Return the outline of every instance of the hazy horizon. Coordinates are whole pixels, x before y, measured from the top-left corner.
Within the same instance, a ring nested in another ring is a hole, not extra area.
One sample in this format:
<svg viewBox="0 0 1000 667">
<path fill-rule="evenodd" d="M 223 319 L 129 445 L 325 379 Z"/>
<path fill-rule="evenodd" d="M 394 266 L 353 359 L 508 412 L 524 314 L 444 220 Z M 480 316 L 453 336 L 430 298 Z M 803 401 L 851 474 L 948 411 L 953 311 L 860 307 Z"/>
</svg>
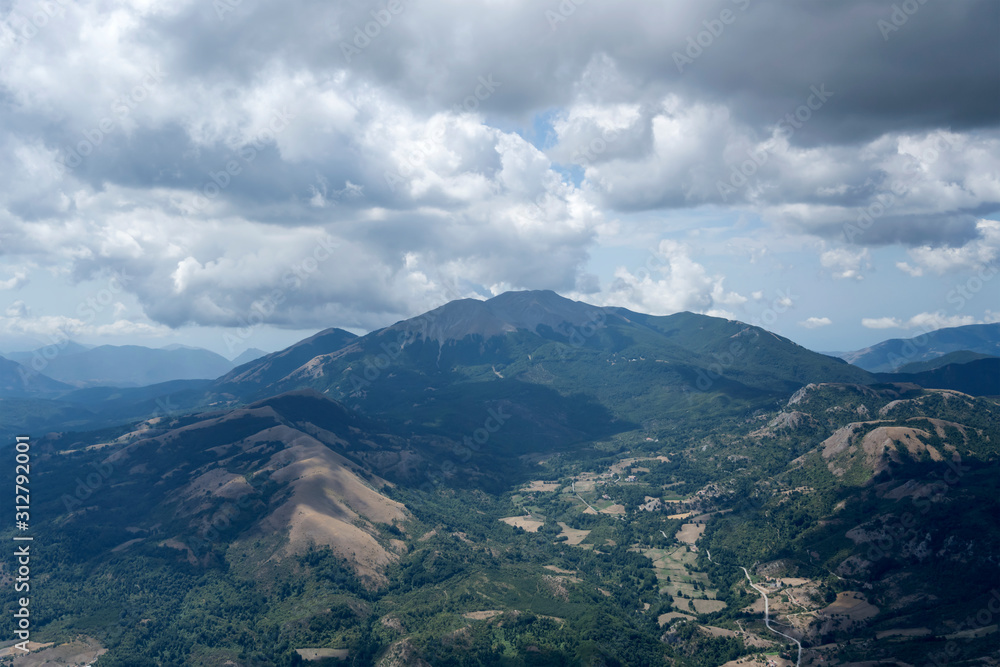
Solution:
<svg viewBox="0 0 1000 667">
<path fill-rule="evenodd" d="M 292 12 L 247 0 L 206 5 L 126 3 L 111 13 L 94 4 L 75 4 L 29 22 L 24 6 L 13 6 L 0 27 L 0 83 L 8 93 L 0 112 L 6 190 L 0 196 L 0 350 L 66 337 L 92 344 L 196 345 L 234 357 L 247 347 L 277 350 L 327 326 L 368 332 L 461 297 L 483 298 L 512 289 L 552 289 L 569 298 L 656 314 L 687 310 L 757 323 L 814 350 L 848 350 L 934 328 L 1000 320 L 1000 114 L 996 2 L 898 4 L 865 0 L 818 6 L 735 0 L 623 9 L 598 1 L 409 4 L 303 6 Z"/>
<path fill-rule="evenodd" d="M 321 329 L 291 330 L 275 329 L 268 332 L 267 339 L 273 341 L 287 340 L 288 342 L 269 347 L 258 345 L 247 345 L 232 352 L 225 344 L 225 336 L 233 333 L 228 332 L 217 335 L 205 335 L 205 331 L 199 331 L 199 335 L 182 340 L 203 340 L 205 344 L 173 342 L 167 343 L 146 338 L 138 338 L 127 341 L 110 340 L 98 338 L 90 340 L 83 338 L 64 338 L 57 336 L 47 341 L 40 339 L 33 343 L 25 341 L 26 346 L 0 348 L 0 355 L 29 352 L 51 346 L 58 349 L 64 347 L 67 340 L 91 348 L 103 345 L 124 346 L 134 345 L 154 349 L 166 349 L 178 346 L 209 350 L 231 361 L 240 356 L 244 351 L 255 348 L 270 353 L 282 350 L 325 329 L 342 327 L 331 326 Z M 813 351 L 829 354 L 860 350 L 890 339 L 909 339 L 927 332 L 923 330 L 896 335 L 887 335 L 879 336 L 877 330 L 871 333 L 869 343 L 856 346 L 833 349 L 811 347 L 794 338 L 788 337 L 794 342 Z M 370 330 L 358 330 L 344 329 L 361 337 L 384 327 Z M 770 330 L 764 322 L 758 322 L 754 325 Z M 384 325 L 389 326 L 395 322 Z"/>
</svg>

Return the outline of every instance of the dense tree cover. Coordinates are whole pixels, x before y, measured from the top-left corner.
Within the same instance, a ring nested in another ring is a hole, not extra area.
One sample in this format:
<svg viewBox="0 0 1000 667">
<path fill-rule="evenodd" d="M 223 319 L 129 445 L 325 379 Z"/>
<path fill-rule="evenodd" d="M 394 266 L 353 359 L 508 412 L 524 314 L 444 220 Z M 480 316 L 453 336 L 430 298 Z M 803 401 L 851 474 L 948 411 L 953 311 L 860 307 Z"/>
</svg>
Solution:
<svg viewBox="0 0 1000 667">
<path fill-rule="evenodd" d="M 66 639 L 82 632 L 96 637 L 111 650 L 100 665 L 216 665 L 232 659 L 243 665 L 290 665 L 299 662 L 295 647 L 348 648 L 354 664 L 371 664 L 373 657 L 403 637 L 433 664 L 605 664 L 707 667 L 747 654 L 737 640 L 704 636 L 695 623 L 674 623 L 663 631 L 655 618 L 671 608 L 644 548 L 671 546 L 683 520 L 667 520 L 664 512 L 637 511 L 646 496 L 686 498 L 691 506 L 721 511 L 708 521 L 697 563 L 728 608 L 699 618 L 701 624 L 757 621 L 740 610 L 755 600 L 737 566 L 781 560 L 819 582 L 826 600 L 858 582 L 830 573 L 852 552 L 873 558 L 863 581 L 906 580 L 929 601 L 911 604 L 908 612 L 956 619 L 986 606 L 980 583 L 995 578 L 995 568 L 977 554 L 996 554 L 1000 509 L 995 493 L 997 424 L 989 420 L 995 405 L 917 392 L 924 408 L 906 402 L 890 409 L 882 424 L 924 429 L 932 446 L 961 445 L 961 475 L 949 463 L 904 455 L 875 478 L 860 464 L 838 479 L 815 449 L 836 428 L 861 419 L 858 407 L 875 416 L 893 397 L 853 388 L 812 390 L 796 407 L 815 420 L 808 430 L 766 427 L 775 414 L 757 408 L 710 423 L 648 420 L 646 430 L 611 434 L 529 468 L 513 458 L 494 472 L 501 488 L 476 488 L 467 480 L 428 492 L 401 483 L 388 493 L 414 510 L 414 520 L 403 526 L 378 525 L 382 540 L 403 539 L 409 550 L 388 568 L 383 586 L 365 586 L 344 561 L 325 548 L 269 561 L 281 541 L 255 537 L 251 529 L 261 510 L 288 492 L 264 474 L 252 477 L 246 505 L 208 496 L 183 500 L 168 511 L 155 499 L 181 489 L 183 479 L 217 457 L 218 432 L 200 429 L 158 449 L 134 449 L 146 466 L 104 465 L 101 453 L 73 445 L 71 453 L 44 452 L 70 465 L 39 465 L 34 505 L 39 517 L 36 546 L 45 570 L 37 582 L 33 620 L 38 639 Z M 607 476 L 600 492 L 626 508 L 625 516 L 582 514 L 569 477 L 583 471 L 602 473 L 620 458 L 666 454 L 670 461 L 644 461 L 636 483 Z M 873 553 L 844 537 L 845 528 L 873 521 L 893 531 L 907 511 L 917 520 Z M 884 498 L 880 492 L 909 480 L 928 486 L 925 502 Z M 498 519 L 528 513 L 544 523 L 536 534 L 513 528 Z M 235 421 L 226 438 L 255 433 L 272 422 L 256 418 Z M 581 548 L 558 541 L 561 524 L 591 531 Z M 522 481 L 542 477 L 562 482 L 553 492 L 523 492 Z M 887 610 L 870 627 L 852 630 L 861 642 L 897 619 Z M 226 469 L 239 474 L 254 458 L 234 451 Z M 892 597 L 891 584 L 877 584 L 870 593 L 875 604 Z M 192 547 L 193 564 L 184 550 L 160 545 L 172 537 Z M 254 457 L 270 456 L 281 443 L 264 442 Z M 209 536 L 198 527 L 224 514 Z M 928 421 L 941 413 L 965 427 Z M 848 646 L 844 655 L 865 656 L 863 647 Z M 495 611 L 493 618 L 469 618 L 468 613 Z M 114 551 L 139 536 L 141 543 Z M 154 486 L 160 496 L 139 492 Z"/>
</svg>

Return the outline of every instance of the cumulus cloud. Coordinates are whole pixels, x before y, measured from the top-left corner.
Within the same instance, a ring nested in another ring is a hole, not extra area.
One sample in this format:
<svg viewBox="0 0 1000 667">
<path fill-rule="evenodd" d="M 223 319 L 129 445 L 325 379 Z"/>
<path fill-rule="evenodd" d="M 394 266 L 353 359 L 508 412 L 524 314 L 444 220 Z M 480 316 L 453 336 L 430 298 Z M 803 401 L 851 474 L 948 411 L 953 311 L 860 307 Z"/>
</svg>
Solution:
<svg viewBox="0 0 1000 667">
<path fill-rule="evenodd" d="M 827 317 L 810 317 L 805 320 L 799 322 L 799 325 L 809 329 L 815 329 L 831 325 L 833 323 L 831 319 Z"/>
<path fill-rule="evenodd" d="M 704 313 L 722 317 L 734 317 L 721 306 L 737 306 L 746 302 L 747 298 L 735 292 L 725 290 L 724 283 L 725 277 L 720 274 L 710 274 L 703 265 L 692 259 L 690 247 L 683 243 L 667 239 L 662 241 L 645 265 L 631 270 L 625 267 L 618 267 L 615 271 L 615 277 L 607 289 L 597 294 L 584 295 L 588 301 L 601 305 L 620 306 L 641 312 L 662 315 L 685 311 Z"/>
<path fill-rule="evenodd" d="M 469 115 L 438 114 L 423 119 L 389 105 L 378 123 L 392 131 L 372 131 L 355 139 L 365 150 L 370 188 L 346 178 L 339 188 L 314 175 L 319 165 L 308 166 L 310 179 L 294 187 L 284 200 L 264 204 L 264 216 L 236 191 L 242 178 L 252 182 L 265 149 L 234 153 L 227 176 L 225 159 L 216 162 L 223 167 L 192 192 L 179 188 L 140 188 L 106 184 L 102 191 L 78 190 L 69 215 L 10 221 L 9 248 L 37 256 L 38 264 L 58 265 L 84 280 L 108 266 L 126 269 L 138 278 L 128 286 L 154 321 L 175 327 L 185 324 L 236 326 L 260 315 L 273 324 L 301 327 L 322 326 L 332 320 L 346 326 L 370 329 L 411 314 L 416 307 L 432 307 L 450 298 L 438 281 L 423 278 L 436 272 L 457 272 L 467 281 L 483 286 L 506 282 L 514 287 L 573 288 L 602 214 L 577 189 L 560 178 L 545 155 L 517 135 L 490 128 Z M 422 274 L 405 257 L 417 257 Z M 207 185 L 228 181 L 227 189 Z"/>
<path fill-rule="evenodd" d="M 906 262 L 897 263 L 897 268 L 913 276 L 922 276 L 926 271 L 940 275 L 950 272 L 975 271 L 993 264 L 1000 258 L 1000 221 L 981 219 L 976 224 L 977 238 L 957 247 L 941 247 L 921 246 L 907 251 L 914 262 L 913 266 Z"/>
<path fill-rule="evenodd" d="M 847 248 L 837 248 L 823 252 L 820 257 L 821 265 L 830 271 L 833 277 L 839 279 L 851 279 L 860 280 L 864 278 L 863 272 L 870 267 L 870 252 L 866 249 L 858 251 Z"/>
<path fill-rule="evenodd" d="M 4 280 L 0 280 L 0 289 L 16 289 L 28 284 L 28 275 L 26 270 L 16 270 L 10 278 Z"/>
<path fill-rule="evenodd" d="M 872 318 L 864 318 L 861 322 L 864 327 L 872 329 L 888 329 L 892 328 L 912 330 L 931 331 L 943 328 L 955 327 L 976 324 L 992 323 L 1000 320 L 1000 313 L 995 313 L 987 310 L 983 318 L 979 318 L 969 315 L 948 315 L 940 311 L 935 312 L 923 312 L 904 320 L 892 317 Z"/>
<path fill-rule="evenodd" d="M 903 328 L 903 324 L 896 318 L 890 317 L 883 317 L 881 318 L 863 318 L 861 322 L 863 327 L 875 329 Z"/>
<path fill-rule="evenodd" d="M 167 336 L 171 330 L 165 326 L 124 319 L 119 319 L 107 324 L 89 323 L 83 319 L 64 316 L 31 316 L 22 310 L 8 308 L 5 316 L 0 316 L 0 335 L 20 338 L 25 337 L 49 341 L 64 340 L 85 336 L 94 336 L 131 338 L 136 336 L 153 338 Z"/>
<path fill-rule="evenodd" d="M 861 246 L 895 244 L 933 247 L 963 245 L 981 236 L 975 213 L 1000 205 L 1000 134 L 963 135 L 943 130 L 931 130 L 913 135 L 891 130 L 861 145 L 798 146 L 794 140 L 795 129 L 782 119 L 762 130 L 749 125 L 730 105 L 707 103 L 673 94 L 655 102 L 641 105 L 574 103 L 553 124 L 557 142 L 547 153 L 555 159 L 574 163 L 585 171 L 584 188 L 599 198 L 606 206 L 624 211 L 687 207 L 709 204 L 752 208 L 777 227 Z"/>
<path fill-rule="evenodd" d="M 913 277 L 919 277 L 923 276 L 924 272 L 922 268 L 918 266 L 912 266 L 907 262 L 896 262 L 896 267 L 901 271 Z"/>
<path fill-rule="evenodd" d="M 81 282 L 121 269 L 135 277 L 123 289 L 137 300 L 149 325 L 136 318 L 135 333 L 188 324 L 238 326 L 254 317 L 278 326 L 374 328 L 453 298 L 456 277 L 464 295 L 510 288 L 545 288 L 581 293 L 655 312 L 693 310 L 730 315 L 746 298 L 723 287 L 723 276 L 691 258 L 691 247 L 666 241 L 656 249 L 664 264 L 647 273 L 620 268 L 604 291 L 586 266 L 595 245 L 621 240 L 618 215 L 706 207 L 746 210 L 782 233 L 844 244 L 822 253 L 821 264 L 840 279 L 860 279 L 871 264 L 868 247 L 900 243 L 911 250 L 903 272 L 938 274 L 997 260 L 997 222 L 982 219 L 1000 204 L 1000 100 L 994 35 L 1000 7 L 989 0 L 925 4 L 904 30 L 884 40 L 875 23 L 889 10 L 877 0 L 848 0 L 834 5 L 747 3 L 725 34 L 680 72 L 673 59 L 731 0 L 622 7 L 614 3 L 584 3 L 555 21 L 534 1 L 412 3 L 366 40 L 354 41 L 373 17 L 366 3 L 237 3 L 221 15 L 211 3 L 69 3 L 30 36 L 21 29 L 46 3 L 23 0 L 7 7 L 0 23 L 0 155 L 1 289 L 23 289 L 40 270 Z M 802 53 L 801 26 L 826 25 Z M 38 319 L 24 326 L 40 332 L 60 323 Z"/>
<path fill-rule="evenodd" d="M 13 302 L 6 308 L 5 313 L 8 318 L 24 318 L 28 316 L 29 310 L 25 302 L 20 300 L 17 300 Z"/>
</svg>

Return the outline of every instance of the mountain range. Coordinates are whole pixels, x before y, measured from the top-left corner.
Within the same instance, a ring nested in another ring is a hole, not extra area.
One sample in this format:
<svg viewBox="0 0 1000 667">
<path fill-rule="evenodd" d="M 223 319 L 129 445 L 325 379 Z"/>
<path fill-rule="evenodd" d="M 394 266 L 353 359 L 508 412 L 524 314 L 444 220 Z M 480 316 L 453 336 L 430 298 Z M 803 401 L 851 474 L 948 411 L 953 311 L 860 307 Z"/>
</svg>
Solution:
<svg viewBox="0 0 1000 667">
<path fill-rule="evenodd" d="M 233 366 L 232 362 L 213 352 L 204 349 L 181 346 L 157 349 L 131 345 L 119 346 L 105 345 L 89 348 L 68 342 L 65 346 L 54 345 L 27 352 L 7 353 L 6 357 L 50 378 L 77 387 L 107 386 L 130 387 L 144 386 L 179 379 L 213 379 L 229 371 Z"/>
<path fill-rule="evenodd" d="M 929 361 L 950 353 L 960 352 L 969 352 L 992 356 L 1000 356 L 1000 323 L 994 323 L 937 329 L 909 339 L 890 339 L 864 349 L 842 354 L 842 358 L 851 363 L 872 372 L 914 372 L 912 369 L 903 371 L 902 367 L 919 362 Z"/>
<path fill-rule="evenodd" d="M 588 433 L 612 433 L 636 424 L 651 426 L 680 416 L 709 419 L 761 407 L 812 381 L 871 383 L 893 379 L 808 350 L 774 333 L 739 322 L 689 313 L 658 317 L 618 308 L 597 307 L 543 292 L 510 292 L 485 301 L 462 299 L 361 337 L 340 329 L 328 329 L 278 352 L 258 356 L 260 350 L 249 350 L 245 357 L 256 357 L 238 367 L 210 351 L 185 347 L 157 350 L 132 346 L 86 348 L 70 342 L 64 348 L 15 354 L 0 369 L 0 400 L 6 400 L 10 416 L 2 430 L 9 434 L 28 427 L 30 414 L 45 415 L 53 429 L 99 428 L 157 413 L 234 406 L 305 386 L 363 411 L 449 432 L 475 429 L 484 405 L 502 395 L 510 408 L 528 417 L 525 429 L 508 429 L 497 440 L 517 441 L 529 449 L 538 438 L 570 443 Z M 906 375 L 894 378 L 932 388 L 948 388 L 978 395 L 998 394 L 989 362 L 965 368 L 960 363 L 983 358 L 986 353 L 963 351 L 925 362 L 911 362 Z M 977 340 L 986 348 L 996 328 L 975 326 L 946 332 L 953 344 Z M 888 341 L 860 355 L 868 360 L 915 343 Z M 946 371 L 932 368 L 939 365 L 956 366 Z"/>
<path fill-rule="evenodd" d="M 333 328 L 210 379 L 178 380 L 139 388 L 71 387 L 37 375 L 25 379 L 36 398 L 0 398 L 0 408 L 42 433 L 31 446 L 39 471 L 32 479 L 35 540 L 45 545 L 52 573 L 35 592 L 37 636 L 69 647 L 82 636 L 110 651 L 97 664 L 292 665 L 310 659 L 380 665 L 485 664 L 504 651 L 512 664 L 734 666 L 760 650 L 794 657 L 793 636 L 813 663 L 850 664 L 867 659 L 917 659 L 945 646 L 989 599 L 979 584 L 994 573 L 997 548 L 995 480 L 1000 432 L 997 401 L 918 384 L 983 382 L 998 360 L 960 353 L 940 367 L 907 374 L 874 374 L 745 323 L 687 313 L 661 317 L 570 301 L 550 292 L 519 292 L 483 301 L 461 300 L 361 337 Z M 786 641 L 763 624 L 761 595 L 768 577 L 784 580 L 788 594 L 772 594 L 769 613 L 785 627 Z M 960 654 L 969 659 L 997 653 L 977 625 Z M 901 510 L 912 506 L 906 528 L 897 530 Z M 21 379 L 14 361 L 6 374 Z"/>
<path fill-rule="evenodd" d="M 608 435 L 642 425 L 651 427 L 680 415 L 698 414 L 705 418 L 743 412 L 779 399 L 818 377 L 825 381 L 872 382 L 873 376 L 838 359 L 814 353 L 768 331 L 738 322 L 687 313 L 657 318 L 619 308 L 600 308 L 563 298 L 552 292 L 506 293 L 485 301 L 463 299 L 359 338 L 335 329 L 237 369 L 213 383 L 210 393 L 234 404 L 306 387 L 361 411 L 440 433 L 472 433 L 497 406 L 520 417 L 491 439 L 491 445 L 519 455 L 545 444 L 565 446 L 600 433 Z"/>
<path fill-rule="evenodd" d="M 961 624 L 990 602 L 982 583 L 994 575 L 1000 541 L 995 484 L 1000 446 L 1000 404 L 931 384 L 972 386 L 991 396 L 999 360 L 965 352 L 908 373 L 874 374 L 749 324 L 689 313 L 655 316 L 575 302 L 549 292 L 515 292 L 483 301 L 461 300 L 363 336 L 333 328 L 209 379 L 181 379 L 139 387 L 72 387 L 1 359 L 7 392 L 32 394 L 0 397 L 8 427 L 37 434 L 32 443 L 32 531 L 45 550 L 50 575 L 33 590 L 35 635 L 66 650 L 81 638 L 107 649 L 99 665 L 293 665 L 308 660 L 380 665 L 490 664 L 499 651 L 514 665 L 669 665 L 679 667 L 734 667 L 761 650 L 794 660 L 793 636 L 813 664 L 847 664 L 893 658 L 911 664 L 971 633 L 958 651 L 963 658 L 1000 657 L 986 629 Z M 774 591 L 768 610 L 786 634 L 784 640 L 764 625 L 761 591 Z"/>
</svg>

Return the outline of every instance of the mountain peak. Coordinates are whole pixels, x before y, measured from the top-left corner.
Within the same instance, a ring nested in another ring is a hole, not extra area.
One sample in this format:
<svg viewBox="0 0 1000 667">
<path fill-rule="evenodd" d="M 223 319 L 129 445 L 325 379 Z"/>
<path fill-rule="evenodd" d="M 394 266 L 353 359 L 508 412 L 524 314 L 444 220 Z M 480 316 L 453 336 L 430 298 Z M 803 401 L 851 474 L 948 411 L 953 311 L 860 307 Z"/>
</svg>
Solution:
<svg viewBox="0 0 1000 667">
<path fill-rule="evenodd" d="M 335 352 L 357 339 L 357 335 L 339 328 L 328 328 L 285 349 L 258 357 L 241 364 L 227 374 L 216 380 L 216 385 L 221 387 L 234 383 L 249 383 L 255 386 L 265 386 L 279 380 L 317 356 Z"/>
<path fill-rule="evenodd" d="M 991 323 L 946 328 L 924 333 L 917 337 L 908 339 L 895 338 L 883 341 L 867 348 L 842 354 L 840 358 L 871 372 L 894 372 L 904 365 L 915 362 L 925 362 L 952 352 L 964 351 L 1000 357 L 1000 323 Z"/>
<path fill-rule="evenodd" d="M 399 323 L 392 328 L 402 328 L 419 332 L 423 337 L 436 340 L 440 343 L 447 341 L 459 341 L 470 335 L 477 335 L 486 339 L 525 329 L 534 333 L 543 326 L 555 329 L 565 325 L 578 326 L 601 319 L 605 310 L 582 302 L 573 301 L 548 290 L 535 291 L 512 291 L 503 293 L 487 300 L 463 299 L 450 302 L 423 315 Z"/>
</svg>

